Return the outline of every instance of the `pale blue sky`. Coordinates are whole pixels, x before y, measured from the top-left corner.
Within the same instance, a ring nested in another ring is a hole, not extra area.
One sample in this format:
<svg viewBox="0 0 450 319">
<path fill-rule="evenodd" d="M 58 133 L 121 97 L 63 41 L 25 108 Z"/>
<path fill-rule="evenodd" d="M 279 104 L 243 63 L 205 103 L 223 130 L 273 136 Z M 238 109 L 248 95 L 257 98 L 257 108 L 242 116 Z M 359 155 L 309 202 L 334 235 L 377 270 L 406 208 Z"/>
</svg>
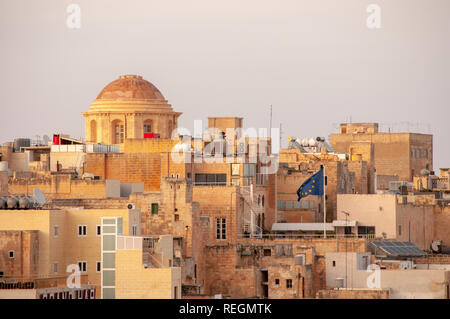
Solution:
<svg viewBox="0 0 450 319">
<path fill-rule="evenodd" d="M 393 122 L 394 130 L 407 130 L 407 123 L 421 123 L 421 131 L 434 133 L 434 168 L 450 166 L 449 132 L 450 66 L 450 0 L 397 0 L 393 1 L 339 0 L 225 0 L 88 0 L 79 1 L 49 0 L 0 0 L 0 106 L 0 142 L 25 137 L 61 132 L 77 137 L 84 136 L 84 122 L 81 112 L 86 111 L 102 88 L 121 74 L 139 74 L 157 86 L 177 111 L 183 112 L 179 125 L 192 129 L 194 119 L 204 119 L 208 116 L 243 116 L 246 126 L 263 127 L 269 124 L 269 104 L 273 105 L 273 126 L 283 123 L 284 140 L 289 136 L 309 137 L 326 136 L 337 129 L 336 124 L 351 118 L 355 122 L 376 121 L 384 127 Z M 366 26 L 366 8 L 369 3 L 380 4 L 382 11 L 382 25 L 380 30 L 369 30 Z M 66 6 L 77 2 L 81 7 L 81 29 L 71 30 L 66 27 Z"/>
</svg>

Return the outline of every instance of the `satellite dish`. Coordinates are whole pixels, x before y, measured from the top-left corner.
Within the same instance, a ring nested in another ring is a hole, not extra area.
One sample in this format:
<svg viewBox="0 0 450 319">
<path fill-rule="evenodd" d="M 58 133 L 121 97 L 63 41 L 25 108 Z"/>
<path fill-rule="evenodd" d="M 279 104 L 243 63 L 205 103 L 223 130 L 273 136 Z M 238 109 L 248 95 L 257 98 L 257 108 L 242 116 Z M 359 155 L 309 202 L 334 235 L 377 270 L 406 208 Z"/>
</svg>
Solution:
<svg viewBox="0 0 450 319">
<path fill-rule="evenodd" d="M 431 246 L 431 250 L 435 253 L 440 253 L 441 251 L 441 241 L 433 241 L 430 246 Z"/>
<path fill-rule="evenodd" d="M 38 205 L 42 206 L 47 203 L 44 195 L 39 189 L 35 188 L 34 187 L 33 194 L 33 195 L 35 199 L 38 204 Z"/>
</svg>

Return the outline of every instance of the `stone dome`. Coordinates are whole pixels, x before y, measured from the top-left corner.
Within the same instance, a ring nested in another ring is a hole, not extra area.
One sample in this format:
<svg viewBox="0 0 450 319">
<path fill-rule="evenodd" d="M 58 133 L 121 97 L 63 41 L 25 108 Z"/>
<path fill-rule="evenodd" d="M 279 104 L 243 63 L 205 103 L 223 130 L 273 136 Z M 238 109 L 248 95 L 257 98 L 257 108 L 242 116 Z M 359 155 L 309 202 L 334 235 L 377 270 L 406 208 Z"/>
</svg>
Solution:
<svg viewBox="0 0 450 319">
<path fill-rule="evenodd" d="M 154 85 L 137 75 L 123 75 L 106 86 L 104 88 L 90 106 L 88 111 L 82 113 L 85 118 L 86 141 L 94 143 L 103 143 L 108 145 L 117 144 L 122 144 L 127 139 L 139 139 L 157 137 L 166 139 L 171 138 L 173 130 L 177 127 L 178 117 L 182 114 L 179 112 L 174 112 L 171 106 L 162 94 Z"/>
<path fill-rule="evenodd" d="M 143 79 L 142 76 L 136 75 L 121 75 L 118 79 L 110 83 L 101 91 L 96 100 L 165 100 L 165 99 L 161 92 L 151 83 Z"/>
</svg>

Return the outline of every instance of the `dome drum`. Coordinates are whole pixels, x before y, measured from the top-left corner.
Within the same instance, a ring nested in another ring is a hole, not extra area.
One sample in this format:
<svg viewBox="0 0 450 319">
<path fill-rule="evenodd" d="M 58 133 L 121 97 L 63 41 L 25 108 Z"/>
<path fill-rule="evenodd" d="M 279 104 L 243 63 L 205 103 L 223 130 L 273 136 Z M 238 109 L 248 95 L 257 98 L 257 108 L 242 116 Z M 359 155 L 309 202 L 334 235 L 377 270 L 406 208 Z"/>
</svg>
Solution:
<svg viewBox="0 0 450 319">
<path fill-rule="evenodd" d="M 152 136 L 159 136 L 162 138 L 170 138 L 172 134 L 172 130 L 177 127 L 177 121 L 181 113 L 175 112 L 159 90 L 154 85 L 137 75 L 122 75 L 116 80 L 107 85 L 100 93 L 92 104 L 87 112 L 82 113 L 85 118 L 86 124 L 86 140 L 93 143 L 116 144 L 123 143 L 126 138 L 142 138 Z"/>
</svg>

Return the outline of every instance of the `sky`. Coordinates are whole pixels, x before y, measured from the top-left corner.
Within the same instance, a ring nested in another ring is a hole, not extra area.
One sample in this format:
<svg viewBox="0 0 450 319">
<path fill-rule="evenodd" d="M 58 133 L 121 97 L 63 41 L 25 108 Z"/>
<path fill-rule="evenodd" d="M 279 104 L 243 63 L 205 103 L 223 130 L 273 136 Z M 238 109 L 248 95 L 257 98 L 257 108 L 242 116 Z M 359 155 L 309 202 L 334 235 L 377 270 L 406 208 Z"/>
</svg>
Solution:
<svg viewBox="0 0 450 319">
<path fill-rule="evenodd" d="M 64 133 L 76 138 L 84 137 L 84 119 L 81 113 L 86 111 L 103 87 L 123 74 L 138 74 L 157 86 L 175 110 L 183 113 L 178 125 L 193 130 L 195 120 L 206 120 L 208 116 L 244 116 L 244 126 L 258 128 L 270 126 L 270 104 L 273 110 L 272 127 L 282 126 L 282 145 L 287 146 L 287 136 L 304 137 L 328 136 L 338 130 L 338 124 L 344 122 L 378 122 L 383 131 L 433 133 L 434 169 L 449 167 L 450 102 L 450 1 L 443 0 L 197 0 L 0 0 L 0 143 L 20 137 L 31 137 Z M 80 29 L 69 29 L 66 23 L 68 17 L 67 8 L 70 3 L 79 4 L 81 22 Z M 366 11 L 369 4 L 378 4 L 381 10 L 381 28 L 369 29 L 366 22 L 370 14 Z"/>
</svg>

